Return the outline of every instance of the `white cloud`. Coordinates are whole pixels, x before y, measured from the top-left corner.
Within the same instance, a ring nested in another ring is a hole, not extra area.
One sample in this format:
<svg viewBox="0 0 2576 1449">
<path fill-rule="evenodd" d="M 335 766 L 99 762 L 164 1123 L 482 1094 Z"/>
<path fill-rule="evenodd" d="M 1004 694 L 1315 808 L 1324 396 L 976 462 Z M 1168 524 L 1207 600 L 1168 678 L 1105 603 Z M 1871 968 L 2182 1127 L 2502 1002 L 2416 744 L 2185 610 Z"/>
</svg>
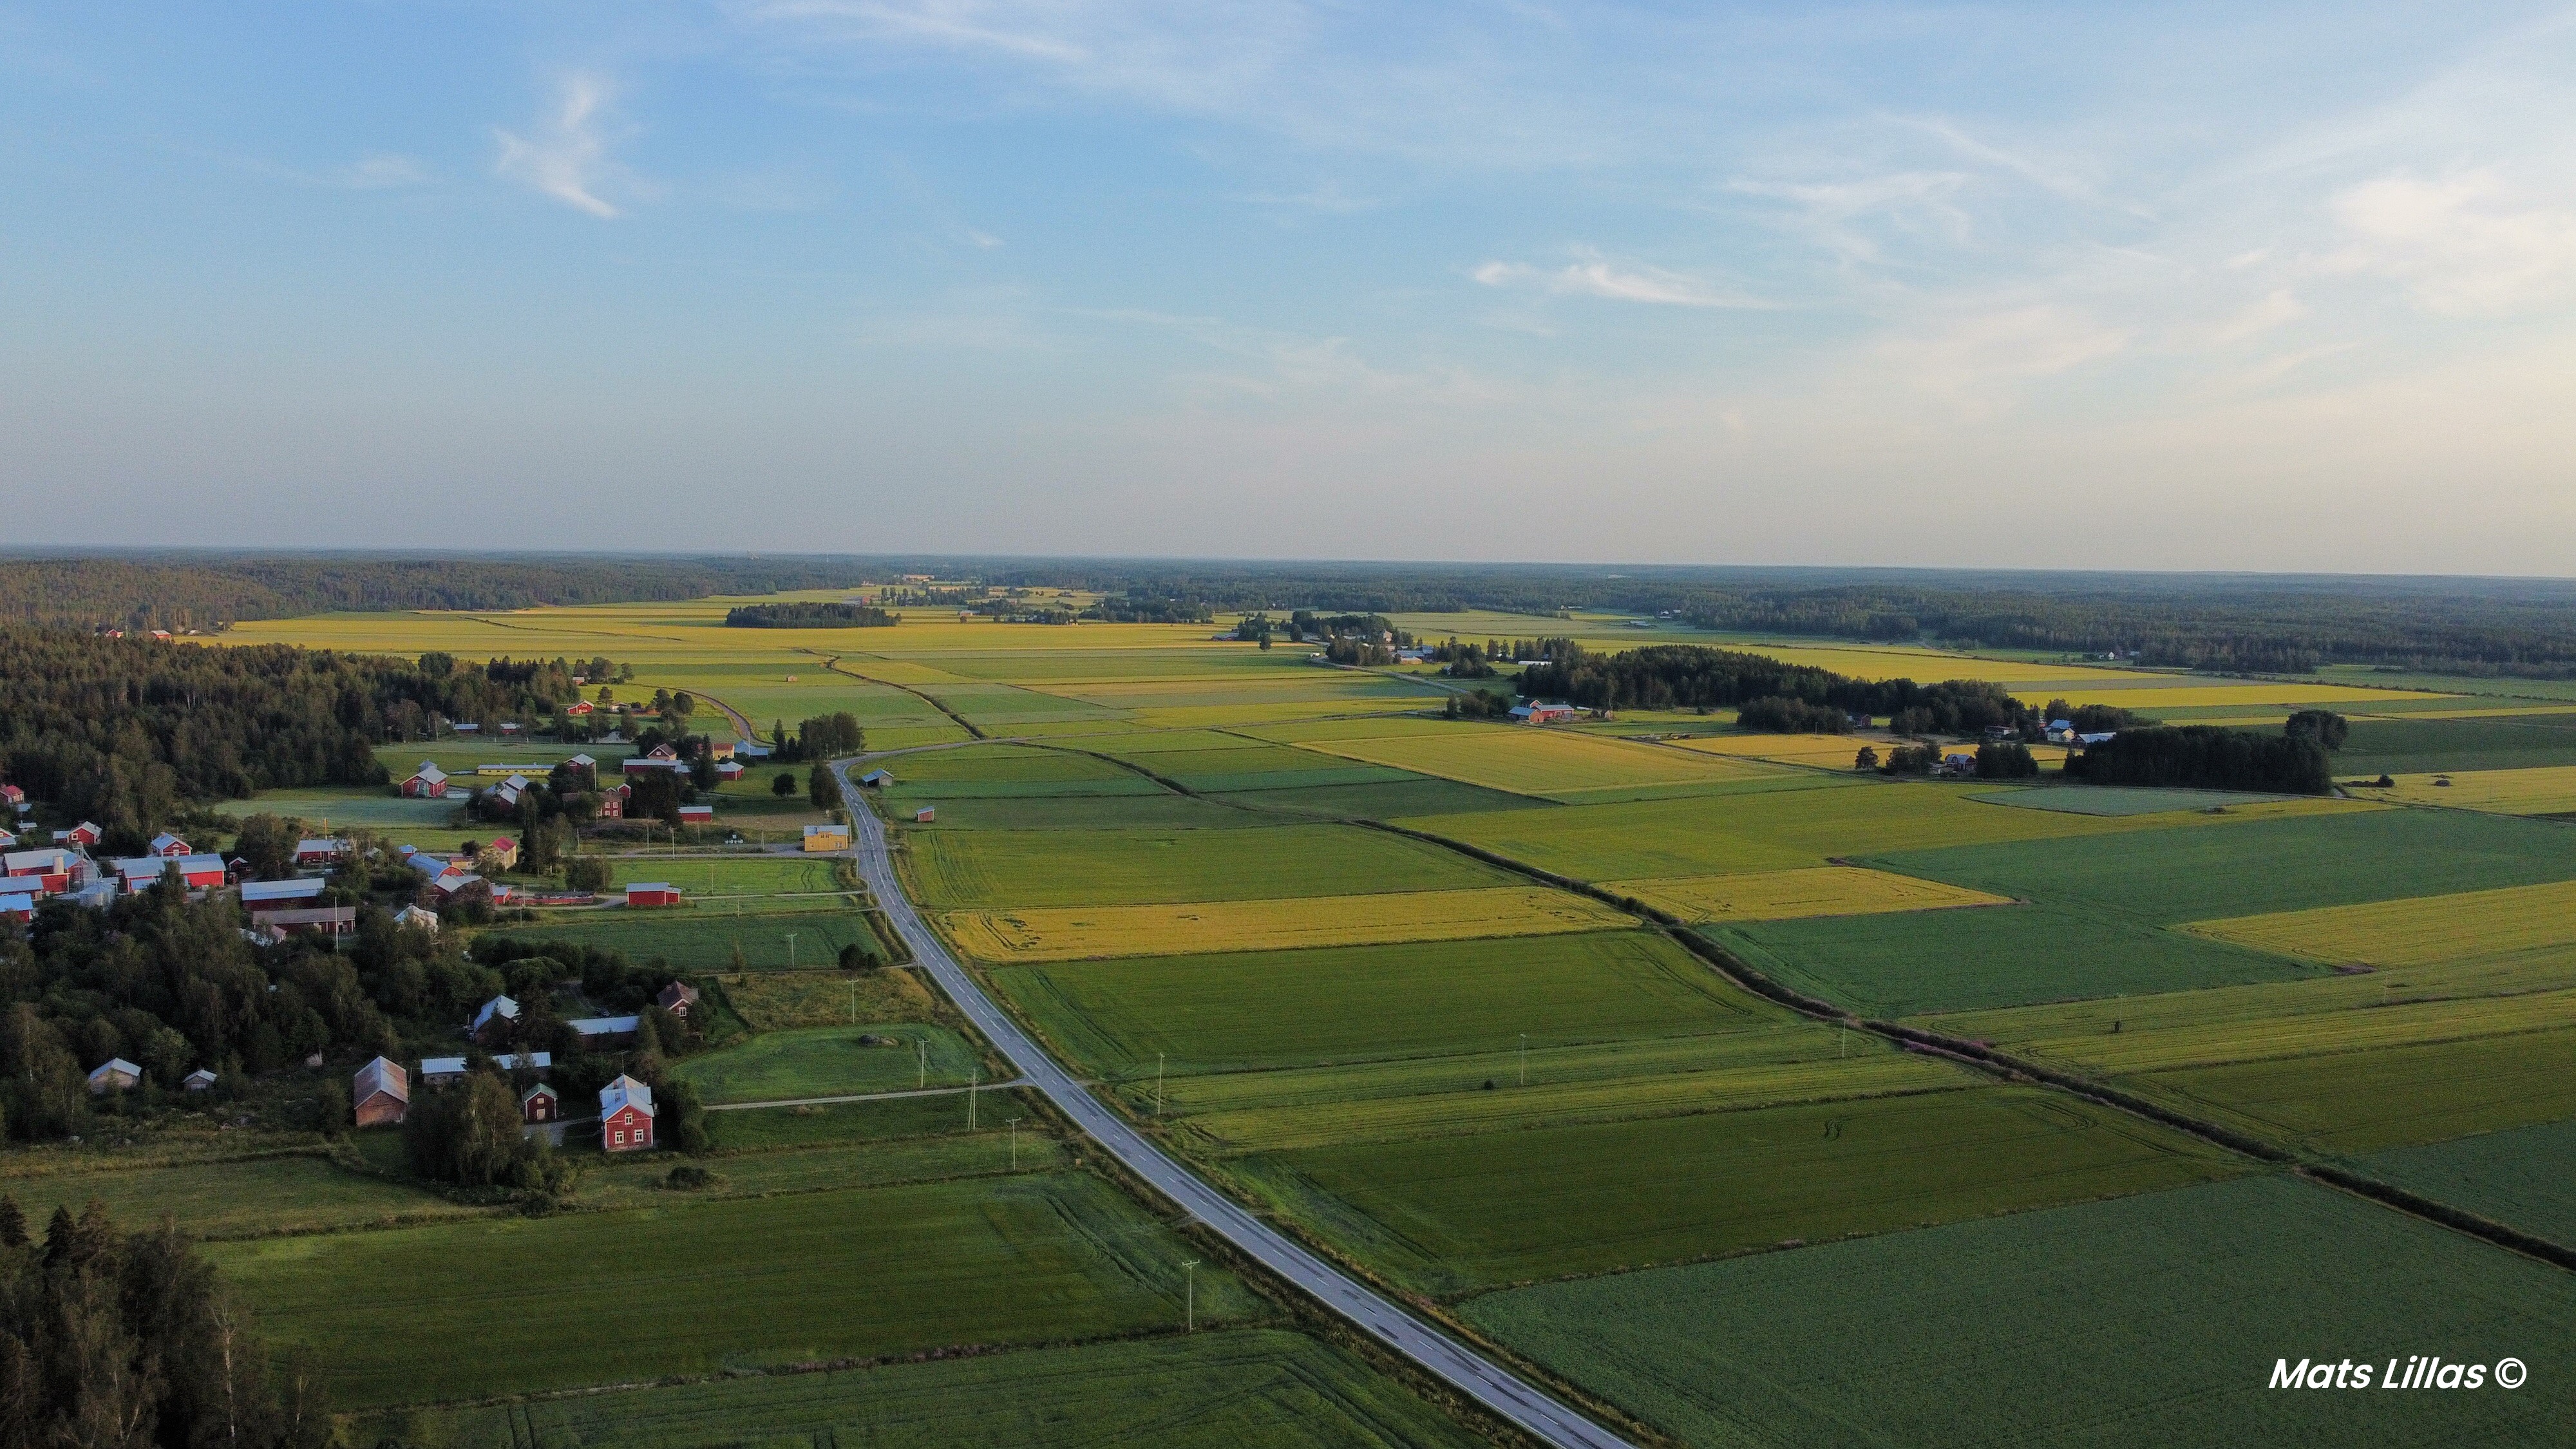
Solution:
<svg viewBox="0 0 2576 1449">
<path fill-rule="evenodd" d="M 2283 289 L 2274 292 L 2208 329 L 2203 336 L 2214 345 L 2224 346 L 2243 341 L 2302 318 L 2308 310 L 2290 291 Z"/>
<path fill-rule="evenodd" d="M 608 145 L 600 133 L 600 113 L 611 93 L 606 82 L 593 74 L 577 73 L 564 79 L 557 107 L 533 140 L 494 128 L 502 149 L 495 166 L 498 174 L 518 180 L 540 192 L 599 218 L 616 218 L 620 209 L 598 194 Z"/>
<path fill-rule="evenodd" d="M 1560 269 L 1548 270 L 1521 263 L 1488 261 L 1470 270 L 1472 279 L 1488 287 L 1536 286 L 1552 294 L 1585 296 L 1628 302 L 1696 308 L 1763 308 L 1772 304 L 1720 290 L 1701 278 L 1642 264 L 1615 264 L 1586 249 L 1578 249 L 1579 260 Z"/>
<path fill-rule="evenodd" d="M 2559 297 L 2576 281 L 2576 208 L 2539 204 L 2514 192 L 2492 171 L 2480 170 L 2432 182 L 2407 174 L 2388 175 L 2351 188 L 2336 196 L 2331 209 L 2351 244 L 2324 260 L 2328 270 L 2382 275 L 2405 282 L 2425 310 L 2451 316 L 2498 314 Z"/>
<path fill-rule="evenodd" d="M 2041 304 L 1967 316 L 1922 331 L 1883 340 L 1875 349 L 1876 360 L 1905 384 L 1956 403 L 1970 412 L 1983 412 L 2000 405 L 2014 385 L 2063 373 L 2115 356 L 2128 348 L 2132 333 L 2063 307 Z"/>
</svg>

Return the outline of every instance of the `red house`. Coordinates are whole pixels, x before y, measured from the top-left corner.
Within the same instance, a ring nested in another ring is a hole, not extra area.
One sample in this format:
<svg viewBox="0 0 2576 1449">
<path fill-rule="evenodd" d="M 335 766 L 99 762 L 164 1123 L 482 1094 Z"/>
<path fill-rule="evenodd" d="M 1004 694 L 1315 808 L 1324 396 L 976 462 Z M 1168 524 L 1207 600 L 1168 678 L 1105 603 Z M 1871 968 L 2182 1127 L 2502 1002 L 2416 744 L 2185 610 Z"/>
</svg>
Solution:
<svg viewBox="0 0 2576 1449">
<path fill-rule="evenodd" d="M 674 980 L 657 997 L 657 1005 L 677 1017 L 686 1018 L 699 997 L 698 989 Z"/>
<path fill-rule="evenodd" d="M 564 711 L 566 715 L 576 717 L 588 716 L 594 712 L 594 705 L 587 701 L 578 701 L 566 707 Z"/>
<path fill-rule="evenodd" d="M 351 1094 L 356 1125 L 360 1127 L 401 1123 L 408 1111 L 408 1083 L 406 1069 L 379 1055 L 355 1073 Z"/>
<path fill-rule="evenodd" d="M 102 837 L 102 828 L 93 823 L 85 821 L 68 830 L 54 832 L 55 842 L 60 845 L 85 847 L 96 845 Z"/>
<path fill-rule="evenodd" d="M 184 839 L 173 834 L 165 832 L 154 837 L 148 845 L 148 851 L 151 855 L 165 858 L 193 854 L 193 847 Z"/>
<path fill-rule="evenodd" d="M 25 803 L 26 797 L 23 788 L 14 784 L 0 784 L 0 802 L 14 807 Z"/>
<path fill-rule="evenodd" d="M 539 1083 L 529 1088 L 522 1096 L 521 1103 L 524 1123 L 535 1124 L 553 1122 L 559 1119 L 559 1099 L 554 1089 L 547 1084 Z M 650 1131 L 648 1116 L 647 1136 Z"/>
<path fill-rule="evenodd" d="M 681 805 L 678 810 L 680 822 L 686 825 L 709 825 L 714 823 L 715 817 L 714 807 L 708 805 Z"/>
<path fill-rule="evenodd" d="M 615 790 L 605 792 L 600 799 L 597 814 L 598 819 L 623 819 L 624 815 L 626 792 L 622 786 Z"/>
<path fill-rule="evenodd" d="M 683 893 L 673 884 L 636 882 L 625 886 L 625 900 L 628 907 L 654 907 L 675 906 L 681 903 Z"/>
<path fill-rule="evenodd" d="M 654 1145 L 654 1108 L 650 1088 L 622 1074 L 600 1091 L 600 1114 L 603 1150 L 613 1153 L 649 1149 Z"/>
<path fill-rule="evenodd" d="M 745 768 L 739 761 L 728 759 L 720 762 L 715 766 L 715 773 L 720 781 L 729 782 L 741 779 L 745 773 Z"/>
<path fill-rule="evenodd" d="M 404 796 L 414 798 L 437 798 L 446 795 L 448 787 L 448 776 L 431 761 L 423 761 L 420 768 L 415 774 L 401 782 L 400 791 Z"/>
</svg>

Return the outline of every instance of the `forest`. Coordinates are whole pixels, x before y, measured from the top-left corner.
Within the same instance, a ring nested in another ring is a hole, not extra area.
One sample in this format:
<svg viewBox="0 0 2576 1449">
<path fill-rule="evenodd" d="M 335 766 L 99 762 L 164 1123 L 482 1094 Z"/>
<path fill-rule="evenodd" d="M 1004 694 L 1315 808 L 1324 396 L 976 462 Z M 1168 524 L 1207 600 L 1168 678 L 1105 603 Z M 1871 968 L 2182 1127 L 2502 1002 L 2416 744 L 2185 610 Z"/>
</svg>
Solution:
<svg viewBox="0 0 2576 1449">
<path fill-rule="evenodd" d="M 874 605 L 829 601 L 745 605 L 728 610 L 724 621 L 727 627 L 750 628 L 819 628 L 890 627 L 900 623 L 900 614 Z"/>
<path fill-rule="evenodd" d="M 1548 642 L 1547 662 L 1526 667 L 1518 677 L 1518 693 L 1533 699 L 1561 699 L 1588 709 L 1674 709 L 1761 706 L 1756 718 L 1805 724 L 1820 706 L 1852 714 L 1887 715 L 1897 733 L 1972 733 L 1995 724 L 2038 737 L 2039 713 L 1988 681 L 1951 681 L 1924 686 L 1907 679 L 1863 681 L 1814 667 L 1788 664 L 1766 656 L 1699 646 L 1659 645 L 1600 656 L 1562 640 Z"/>
<path fill-rule="evenodd" d="M 2096 784 L 2183 787 L 2297 794 L 2328 794 L 2332 784 L 2326 748 L 2314 729 L 2288 729 L 2279 737 L 2208 726 L 2130 728 L 2067 759 L 2064 773 Z"/>
</svg>

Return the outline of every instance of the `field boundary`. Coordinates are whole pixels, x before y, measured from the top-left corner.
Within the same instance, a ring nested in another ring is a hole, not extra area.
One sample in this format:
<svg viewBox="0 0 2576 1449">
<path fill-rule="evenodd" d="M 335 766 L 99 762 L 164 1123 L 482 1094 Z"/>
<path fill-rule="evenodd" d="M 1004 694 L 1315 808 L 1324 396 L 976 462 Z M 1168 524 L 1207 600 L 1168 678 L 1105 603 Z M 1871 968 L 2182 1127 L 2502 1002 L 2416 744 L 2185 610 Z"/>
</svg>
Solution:
<svg viewBox="0 0 2576 1449">
<path fill-rule="evenodd" d="M 842 667 L 842 655 L 825 656 L 825 669 L 875 685 L 899 690 L 921 700 L 967 731 L 974 741 L 985 741 L 991 739 L 979 727 L 935 698 L 916 688 L 861 674 L 855 670 Z M 818 653 L 810 650 L 801 652 Z"/>
</svg>

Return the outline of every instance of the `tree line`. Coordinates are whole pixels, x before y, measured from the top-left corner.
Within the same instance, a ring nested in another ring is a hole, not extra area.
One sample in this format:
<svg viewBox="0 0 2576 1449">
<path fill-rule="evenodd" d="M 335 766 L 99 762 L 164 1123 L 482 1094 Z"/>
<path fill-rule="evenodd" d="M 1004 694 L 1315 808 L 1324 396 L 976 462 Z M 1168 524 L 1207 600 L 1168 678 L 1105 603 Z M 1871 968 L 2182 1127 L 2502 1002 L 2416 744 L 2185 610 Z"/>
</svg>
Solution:
<svg viewBox="0 0 2576 1449">
<path fill-rule="evenodd" d="M 1825 709 L 1847 714 L 1888 716 L 1898 734 L 1973 733 L 1998 724 L 2037 735 L 2038 713 L 1994 683 L 1960 679 L 1925 685 L 1906 679 L 1867 681 L 1751 653 L 1689 645 L 1656 645 L 1600 656 L 1565 641 L 1552 641 L 1547 661 L 1521 670 L 1516 689 L 1527 699 L 1557 698 L 1591 710 L 1743 707 L 1763 700 L 1766 714 L 1820 720 Z"/>
<path fill-rule="evenodd" d="M 754 628 L 814 628 L 893 627 L 901 621 L 899 613 L 871 604 L 817 601 L 745 605 L 729 610 L 724 621 L 727 627 Z"/>
<path fill-rule="evenodd" d="M 2066 759 L 2065 774 L 2097 784 L 2178 787 L 2311 795 L 2329 794 L 2332 785 L 2327 750 L 2317 733 L 2291 729 L 2276 737 L 2212 726 L 2131 728 Z"/>
</svg>

